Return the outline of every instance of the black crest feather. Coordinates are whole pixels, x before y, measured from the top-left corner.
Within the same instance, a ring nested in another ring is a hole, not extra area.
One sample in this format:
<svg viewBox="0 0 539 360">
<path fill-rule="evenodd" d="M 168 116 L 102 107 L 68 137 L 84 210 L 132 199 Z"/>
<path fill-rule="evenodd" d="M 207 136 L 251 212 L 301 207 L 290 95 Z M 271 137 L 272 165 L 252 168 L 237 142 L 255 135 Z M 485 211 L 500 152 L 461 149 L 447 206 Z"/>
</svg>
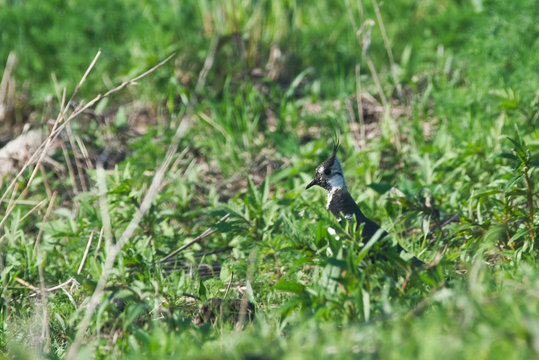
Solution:
<svg viewBox="0 0 539 360">
<path fill-rule="evenodd" d="M 336 139 L 335 141 L 334 139 L 333 151 L 330 157 L 321 164 L 326 168 L 329 168 L 334 165 L 333 164 L 336 157 L 337 152 L 340 146 L 338 139 Z"/>
<path fill-rule="evenodd" d="M 336 156 L 336 154 L 338 150 L 340 147 L 340 143 L 338 138 L 335 138 L 333 142 L 333 148 L 332 157 Z"/>
</svg>

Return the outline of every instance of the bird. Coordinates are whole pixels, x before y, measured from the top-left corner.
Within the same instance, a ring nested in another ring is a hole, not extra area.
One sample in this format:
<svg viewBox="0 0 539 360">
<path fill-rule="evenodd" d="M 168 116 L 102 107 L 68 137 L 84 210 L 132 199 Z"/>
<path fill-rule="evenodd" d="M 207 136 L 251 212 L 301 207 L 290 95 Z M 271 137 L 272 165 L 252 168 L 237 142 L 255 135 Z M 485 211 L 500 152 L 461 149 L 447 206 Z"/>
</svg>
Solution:
<svg viewBox="0 0 539 360">
<path fill-rule="evenodd" d="M 384 238 L 389 234 L 384 230 L 375 222 L 365 216 L 347 188 L 341 163 L 337 157 L 337 152 L 339 148 L 339 143 L 335 142 L 331 156 L 320 164 L 316 169 L 315 178 L 306 186 L 306 190 L 316 185 L 324 188 L 327 192 L 327 202 L 326 209 L 330 211 L 337 219 L 340 223 L 343 219 L 350 221 L 355 217 L 358 228 L 363 224 L 361 235 L 363 241 L 367 242 L 374 236 L 378 234 L 378 240 L 383 242 L 381 248 L 383 252 L 391 251 L 389 243 Z M 426 265 L 425 263 L 416 257 L 413 257 L 409 260 L 414 267 Z M 398 243 L 395 249 L 399 254 L 405 250 Z M 389 258 L 382 254 L 382 258 Z"/>
</svg>

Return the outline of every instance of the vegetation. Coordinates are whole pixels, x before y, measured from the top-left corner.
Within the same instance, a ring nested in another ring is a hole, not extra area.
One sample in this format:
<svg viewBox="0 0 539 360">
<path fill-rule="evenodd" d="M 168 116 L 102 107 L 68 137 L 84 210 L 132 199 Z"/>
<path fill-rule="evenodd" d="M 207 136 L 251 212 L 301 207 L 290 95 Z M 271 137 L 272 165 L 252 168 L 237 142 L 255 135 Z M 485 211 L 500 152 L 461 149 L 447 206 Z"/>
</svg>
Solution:
<svg viewBox="0 0 539 360">
<path fill-rule="evenodd" d="M 7 113 L 0 123 L 2 146 L 20 133 L 25 123 L 52 132 L 54 126 L 64 126 L 51 151 L 19 175 L 8 174 L 0 182 L 0 358 L 202 358 L 265 359 L 326 358 L 536 358 L 539 353 L 538 179 L 539 155 L 539 7 L 535 1 L 471 0 L 365 2 L 240 1 L 76 1 L 0 0 L 0 65 L 14 52 L 17 60 L 12 73 L 5 71 L 1 97 Z M 323 190 L 304 190 L 318 164 L 330 154 L 335 136 L 343 143 L 339 154 L 351 192 L 366 214 L 381 223 L 404 248 L 430 265 L 411 272 L 387 261 L 367 262 L 364 245 L 349 225 L 340 225 L 326 210 Z M 146 71 L 173 53 L 172 59 L 146 76 L 78 111 L 93 98 Z M 100 55 L 78 91 L 77 85 L 99 49 Z M 328 225 L 336 229 L 336 237 L 327 233 Z M 255 307 L 254 319 L 250 319 L 249 304 Z"/>
</svg>

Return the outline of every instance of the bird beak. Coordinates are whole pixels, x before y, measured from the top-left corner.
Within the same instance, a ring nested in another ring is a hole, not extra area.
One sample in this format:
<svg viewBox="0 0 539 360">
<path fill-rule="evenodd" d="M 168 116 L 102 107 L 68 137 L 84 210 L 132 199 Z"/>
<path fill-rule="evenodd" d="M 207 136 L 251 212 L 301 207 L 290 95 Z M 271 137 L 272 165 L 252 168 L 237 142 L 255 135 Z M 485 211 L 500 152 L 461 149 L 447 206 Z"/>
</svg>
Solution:
<svg viewBox="0 0 539 360">
<path fill-rule="evenodd" d="M 315 179 L 309 183 L 306 187 L 305 189 L 308 189 L 313 186 L 318 184 L 316 179 Z"/>
</svg>

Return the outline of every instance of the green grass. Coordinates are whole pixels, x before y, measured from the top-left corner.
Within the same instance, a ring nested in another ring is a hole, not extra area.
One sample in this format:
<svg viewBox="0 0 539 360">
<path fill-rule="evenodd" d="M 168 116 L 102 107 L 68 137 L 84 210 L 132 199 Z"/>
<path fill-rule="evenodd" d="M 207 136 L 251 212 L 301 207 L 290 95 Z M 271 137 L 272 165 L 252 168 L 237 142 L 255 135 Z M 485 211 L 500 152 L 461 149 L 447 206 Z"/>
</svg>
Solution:
<svg viewBox="0 0 539 360">
<path fill-rule="evenodd" d="M 60 106 L 45 99 L 56 90 L 50 74 L 54 74 L 69 96 L 99 48 L 104 52 L 75 101 L 84 101 L 149 68 L 174 51 L 175 59 L 135 85 L 98 103 L 95 114 L 80 115 L 60 140 L 66 146 L 55 150 L 13 211 L 0 230 L 0 357 L 63 359 L 71 347 L 111 250 L 105 240 L 97 247 L 103 227 L 110 220 L 112 244 L 118 242 L 138 210 L 180 123 L 189 121 L 163 182 L 146 213 L 117 256 L 79 349 L 78 358 L 197 358 L 222 359 L 371 358 L 449 359 L 536 358 L 539 353 L 539 271 L 537 264 L 539 133 L 539 30 L 535 24 L 539 9 L 533 0 L 510 4 L 500 1 L 397 1 L 380 8 L 394 55 L 399 93 L 378 26 L 374 25 L 369 53 L 392 108 L 365 113 L 366 145 L 358 146 L 362 128 L 357 128 L 356 64 L 361 64 L 361 89 L 382 101 L 349 20 L 350 11 L 359 23 L 357 3 L 275 1 L 171 1 L 145 2 L 125 0 L 105 3 L 94 1 L 0 1 L 0 65 L 12 50 L 18 54 L 13 130 L 26 121 L 39 128 L 41 119 L 55 118 Z M 317 165 L 329 155 L 335 136 L 343 143 L 339 153 L 351 193 L 369 218 L 377 219 L 405 249 L 436 267 L 408 274 L 395 261 L 364 262 L 359 235 L 340 225 L 324 208 L 326 195 L 321 189 L 304 191 Z M 200 326 L 191 323 L 205 300 L 226 295 L 228 299 L 248 299 L 256 307 L 256 318 L 242 329 L 228 318 Z M 220 272 L 209 277 L 159 260 L 211 228 L 218 231 L 179 253 L 181 265 L 220 264 Z M 214 63 L 199 94 L 194 88 L 213 39 L 218 39 Z M 270 80 L 265 67 L 273 44 L 282 51 L 282 69 L 279 76 Z M 109 153 L 105 168 L 106 193 L 100 197 L 98 159 L 105 150 Z M 51 288 L 70 279 L 74 281 L 42 298 L 30 286 Z M 16 194 L 21 194 L 32 172 L 26 171 L 16 183 Z M 365 18 L 376 19 L 372 2 L 364 2 Z M 0 215 L 7 213 L 10 194 L 0 206 Z M 327 226 L 336 227 L 340 240 L 328 235 Z M 7 190 L 11 177 L 0 183 L 0 195 Z M 78 144 L 88 148 L 88 166 Z M 51 190 L 57 194 L 47 215 Z M 90 238 L 89 252 L 78 274 Z M 66 154 L 76 171 L 69 172 Z M 36 211 L 24 216 L 43 199 Z M 75 157 L 84 176 L 77 173 Z"/>
</svg>

